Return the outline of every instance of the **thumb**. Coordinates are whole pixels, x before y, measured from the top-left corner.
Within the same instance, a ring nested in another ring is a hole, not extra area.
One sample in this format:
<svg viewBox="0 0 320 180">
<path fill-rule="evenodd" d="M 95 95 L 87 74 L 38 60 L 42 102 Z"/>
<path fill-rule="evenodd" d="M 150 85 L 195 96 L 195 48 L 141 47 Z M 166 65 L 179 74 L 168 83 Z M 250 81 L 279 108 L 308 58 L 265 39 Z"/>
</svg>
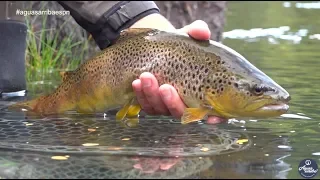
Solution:
<svg viewBox="0 0 320 180">
<path fill-rule="evenodd" d="M 191 23 L 192 24 L 187 25 L 180 29 L 177 29 L 177 31 L 181 33 L 185 33 L 191 36 L 196 39 L 202 40 L 206 40 L 210 39 L 211 33 L 207 23 L 201 20 L 197 20 Z"/>
</svg>

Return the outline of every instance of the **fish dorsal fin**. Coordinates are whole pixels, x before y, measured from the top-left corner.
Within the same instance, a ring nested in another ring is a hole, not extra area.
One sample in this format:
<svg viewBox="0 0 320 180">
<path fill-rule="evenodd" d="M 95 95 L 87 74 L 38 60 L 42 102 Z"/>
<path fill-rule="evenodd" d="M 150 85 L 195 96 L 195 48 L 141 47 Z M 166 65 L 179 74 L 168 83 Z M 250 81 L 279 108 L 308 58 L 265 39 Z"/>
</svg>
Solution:
<svg viewBox="0 0 320 180">
<path fill-rule="evenodd" d="M 62 71 L 61 70 L 60 75 L 63 81 L 68 78 L 72 73 L 73 75 L 73 71 Z"/>
<path fill-rule="evenodd" d="M 129 39 L 136 36 L 143 34 L 146 34 L 155 32 L 159 32 L 159 30 L 158 29 L 148 28 L 130 28 L 126 29 L 122 31 L 121 31 L 120 35 L 118 39 L 114 41 L 114 44 L 116 44 Z"/>
</svg>

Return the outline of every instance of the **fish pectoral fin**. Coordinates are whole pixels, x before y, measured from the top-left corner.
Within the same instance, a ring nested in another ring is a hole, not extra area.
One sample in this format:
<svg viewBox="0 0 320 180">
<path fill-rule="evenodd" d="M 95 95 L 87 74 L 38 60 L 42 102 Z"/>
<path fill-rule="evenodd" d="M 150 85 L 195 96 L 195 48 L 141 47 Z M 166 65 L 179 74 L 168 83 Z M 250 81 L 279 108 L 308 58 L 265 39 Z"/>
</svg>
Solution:
<svg viewBox="0 0 320 180">
<path fill-rule="evenodd" d="M 124 108 L 122 108 L 117 112 L 116 116 L 116 120 L 122 120 L 126 117 L 137 117 L 141 110 L 141 106 L 139 104 L 136 99 L 132 99 L 134 100 L 131 100 L 122 107 Z"/>
<path fill-rule="evenodd" d="M 137 117 L 141 110 L 141 106 L 138 104 L 134 104 L 136 105 L 130 105 L 130 106 L 127 113 L 127 117 L 131 118 L 133 117 Z"/>
<path fill-rule="evenodd" d="M 125 104 L 117 113 L 116 116 L 116 120 L 122 120 L 126 117 L 128 110 L 130 106 L 130 103 Z"/>
<path fill-rule="evenodd" d="M 197 121 L 202 120 L 209 112 L 209 110 L 204 108 L 186 108 L 184 112 L 182 117 L 181 118 L 181 122 L 182 124 L 186 124 Z"/>
</svg>

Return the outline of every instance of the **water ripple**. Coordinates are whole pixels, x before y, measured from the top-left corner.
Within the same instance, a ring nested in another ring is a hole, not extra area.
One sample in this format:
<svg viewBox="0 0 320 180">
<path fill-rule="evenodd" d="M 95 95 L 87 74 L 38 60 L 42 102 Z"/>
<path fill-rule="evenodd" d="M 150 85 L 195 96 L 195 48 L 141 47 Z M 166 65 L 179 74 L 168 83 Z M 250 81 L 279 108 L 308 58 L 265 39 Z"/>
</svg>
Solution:
<svg viewBox="0 0 320 180">
<path fill-rule="evenodd" d="M 292 5 L 293 3 L 295 7 L 301 9 L 299 8 L 306 9 L 320 9 L 320 2 L 305 3 L 305 2 L 302 3 L 298 2 L 294 4 L 295 3 L 289 2 L 284 2 L 283 5 L 283 7 L 288 8 L 292 7 L 291 3 Z"/>
<path fill-rule="evenodd" d="M 274 44 L 278 44 L 277 39 L 292 41 L 295 44 L 299 44 L 302 39 L 302 37 L 304 37 L 308 35 L 308 30 L 306 29 L 301 29 L 296 32 L 291 32 L 289 26 L 280 26 L 282 27 L 274 28 L 265 28 L 267 29 L 259 28 L 255 28 L 248 30 L 240 29 L 236 29 L 226 32 L 223 33 L 223 38 L 236 39 L 244 39 L 251 42 L 253 41 L 257 41 L 262 37 L 267 37 L 269 42 L 270 43 Z M 316 39 L 314 36 L 316 35 L 312 35 L 308 37 L 310 38 L 308 39 Z"/>
</svg>

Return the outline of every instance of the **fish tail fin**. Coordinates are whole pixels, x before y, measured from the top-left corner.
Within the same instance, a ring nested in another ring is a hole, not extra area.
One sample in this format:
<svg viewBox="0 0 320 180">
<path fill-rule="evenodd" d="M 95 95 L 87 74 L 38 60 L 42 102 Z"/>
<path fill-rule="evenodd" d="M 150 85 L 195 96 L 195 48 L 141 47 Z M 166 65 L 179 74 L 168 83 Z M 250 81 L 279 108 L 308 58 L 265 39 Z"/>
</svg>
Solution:
<svg viewBox="0 0 320 180">
<path fill-rule="evenodd" d="M 28 110 L 32 111 L 35 110 L 38 104 L 39 100 L 44 98 L 44 96 L 41 96 L 41 97 L 34 99 L 26 101 L 18 102 L 9 106 L 8 105 L 8 110 L 21 110 L 22 108 Z"/>
</svg>

